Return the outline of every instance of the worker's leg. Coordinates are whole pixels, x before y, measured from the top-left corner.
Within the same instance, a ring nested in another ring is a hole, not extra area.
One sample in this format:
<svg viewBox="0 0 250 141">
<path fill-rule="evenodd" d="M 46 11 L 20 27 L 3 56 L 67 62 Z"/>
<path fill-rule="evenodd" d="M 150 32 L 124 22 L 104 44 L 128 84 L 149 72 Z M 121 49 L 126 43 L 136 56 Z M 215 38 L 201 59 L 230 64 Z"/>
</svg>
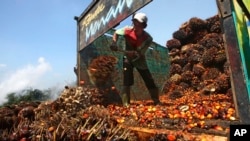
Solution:
<svg viewBox="0 0 250 141">
<path fill-rule="evenodd" d="M 121 95 L 122 102 L 124 106 L 128 106 L 130 103 L 130 86 L 123 86 L 123 87 Z"/>
<path fill-rule="evenodd" d="M 151 88 L 153 89 L 149 89 L 149 94 L 150 92 L 151 97 L 154 102 L 155 105 L 161 104 L 160 100 L 159 99 L 159 89 L 157 88 Z"/>
<path fill-rule="evenodd" d="M 123 82 L 124 84 L 121 95 L 121 98 L 124 106 L 128 106 L 130 103 L 130 86 L 133 85 L 134 81 L 133 74 L 133 67 L 129 62 L 124 59 L 123 64 L 123 78 L 124 76 L 123 81 L 125 82 Z"/>
<path fill-rule="evenodd" d="M 159 98 L 159 90 L 156 85 L 150 72 L 147 68 L 146 70 L 137 69 L 140 74 L 142 77 L 146 86 L 149 91 L 151 98 L 154 102 L 155 105 L 160 104 L 161 104 Z"/>
</svg>

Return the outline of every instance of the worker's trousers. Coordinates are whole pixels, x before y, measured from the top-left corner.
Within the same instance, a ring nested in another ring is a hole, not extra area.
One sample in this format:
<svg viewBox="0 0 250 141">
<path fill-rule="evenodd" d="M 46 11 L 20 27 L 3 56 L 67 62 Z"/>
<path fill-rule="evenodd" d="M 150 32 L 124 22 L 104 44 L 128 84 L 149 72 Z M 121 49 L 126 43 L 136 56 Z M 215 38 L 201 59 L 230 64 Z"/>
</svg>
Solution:
<svg viewBox="0 0 250 141">
<path fill-rule="evenodd" d="M 133 69 L 134 67 L 129 63 L 123 63 L 123 68 L 124 82 L 124 86 L 122 92 L 121 97 L 123 101 L 123 104 L 126 105 L 130 103 L 130 85 L 131 87 L 134 83 L 134 78 Z M 159 99 L 159 91 L 157 87 L 149 70 L 150 69 L 140 69 L 136 68 L 139 73 L 144 81 L 144 82 L 146 86 L 149 91 L 151 98 L 154 102 L 156 104 L 158 104 L 160 102 Z"/>
</svg>

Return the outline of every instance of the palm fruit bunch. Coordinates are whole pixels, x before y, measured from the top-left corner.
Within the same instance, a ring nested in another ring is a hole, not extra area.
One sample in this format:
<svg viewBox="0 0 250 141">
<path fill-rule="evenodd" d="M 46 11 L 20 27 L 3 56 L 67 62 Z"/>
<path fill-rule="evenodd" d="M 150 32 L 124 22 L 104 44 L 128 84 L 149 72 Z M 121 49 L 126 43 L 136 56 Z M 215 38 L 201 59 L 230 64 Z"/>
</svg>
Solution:
<svg viewBox="0 0 250 141">
<path fill-rule="evenodd" d="M 111 74 L 115 71 L 115 67 L 118 61 L 116 57 L 112 56 L 108 56 L 102 55 L 103 56 L 98 56 L 98 57 L 92 60 L 88 68 L 88 72 L 90 77 L 91 82 L 97 86 L 99 86 L 104 85 L 110 78 L 111 80 Z"/>
</svg>

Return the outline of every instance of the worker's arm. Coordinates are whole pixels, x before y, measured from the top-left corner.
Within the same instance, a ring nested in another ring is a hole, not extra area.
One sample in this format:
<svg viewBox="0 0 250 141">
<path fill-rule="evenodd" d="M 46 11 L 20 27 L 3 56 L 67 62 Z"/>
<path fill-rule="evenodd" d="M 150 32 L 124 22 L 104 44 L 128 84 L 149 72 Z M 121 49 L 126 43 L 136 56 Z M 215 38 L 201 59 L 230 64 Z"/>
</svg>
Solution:
<svg viewBox="0 0 250 141">
<path fill-rule="evenodd" d="M 139 55 L 143 57 L 145 54 L 147 50 L 150 46 L 152 44 L 153 40 L 152 36 L 148 34 L 149 36 L 142 44 L 142 45 L 137 48 L 139 50 L 137 50 L 139 54 Z"/>
<path fill-rule="evenodd" d="M 117 51 L 118 49 L 117 43 L 118 35 L 115 33 L 114 32 L 112 42 L 110 46 L 110 49 L 113 51 Z"/>
<path fill-rule="evenodd" d="M 119 35 L 123 36 L 125 32 L 125 29 L 126 27 L 119 29 L 115 31 L 112 38 L 112 42 L 111 47 L 110 45 L 111 50 L 116 51 L 118 50 L 117 42 L 118 38 Z"/>
<path fill-rule="evenodd" d="M 116 32 L 114 32 L 113 37 L 113 43 L 117 43 L 118 35 L 117 36 Z"/>
</svg>

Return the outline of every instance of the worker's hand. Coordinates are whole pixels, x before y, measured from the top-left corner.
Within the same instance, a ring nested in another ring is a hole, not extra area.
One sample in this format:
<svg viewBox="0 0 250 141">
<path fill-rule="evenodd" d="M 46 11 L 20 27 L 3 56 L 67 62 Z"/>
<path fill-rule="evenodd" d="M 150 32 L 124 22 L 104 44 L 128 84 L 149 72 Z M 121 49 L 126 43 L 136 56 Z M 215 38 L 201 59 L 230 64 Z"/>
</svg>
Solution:
<svg viewBox="0 0 250 141">
<path fill-rule="evenodd" d="M 134 51 L 126 51 L 126 56 L 130 58 L 137 58 L 139 56 L 138 52 Z"/>
<path fill-rule="evenodd" d="M 113 41 L 110 47 L 111 50 L 113 51 L 117 51 L 118 50 L 118 46 L 117 46 L 116 42 Z"/>
</svg>

